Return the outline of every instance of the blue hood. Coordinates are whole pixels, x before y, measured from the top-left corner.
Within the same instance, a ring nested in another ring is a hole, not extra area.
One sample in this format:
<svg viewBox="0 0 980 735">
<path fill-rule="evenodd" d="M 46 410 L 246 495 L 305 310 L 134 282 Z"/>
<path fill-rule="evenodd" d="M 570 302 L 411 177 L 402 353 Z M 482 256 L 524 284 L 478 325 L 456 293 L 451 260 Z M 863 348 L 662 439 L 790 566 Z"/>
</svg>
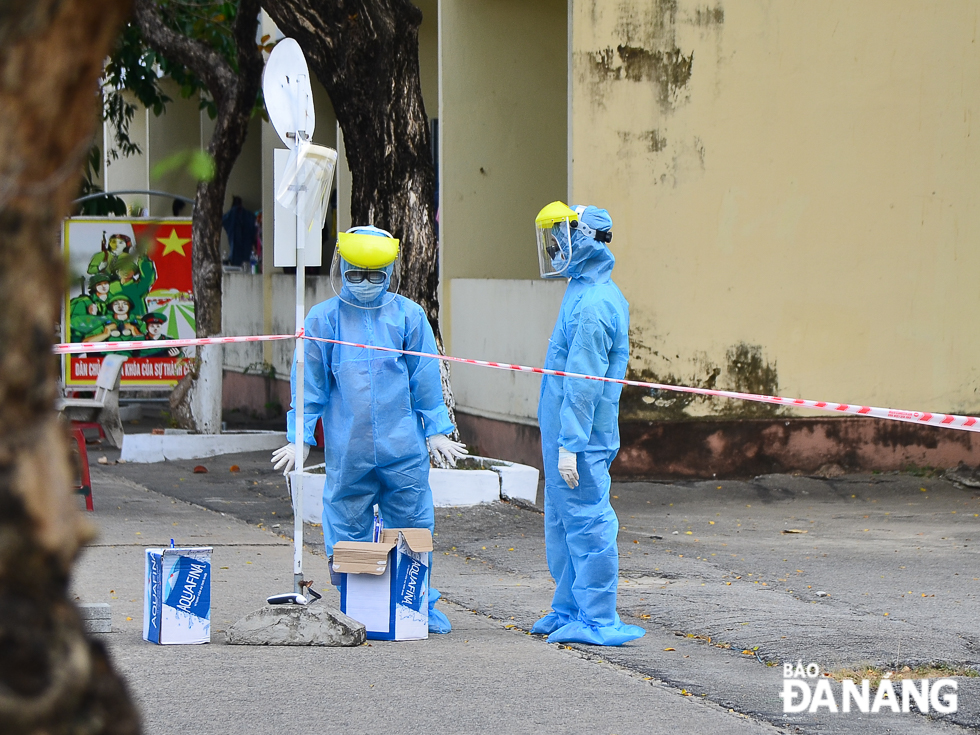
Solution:
<svg viewBox="0 0 980 735">
<path fill-rule="evenodd" d="M 581 231 L 573 230 L 571 259 L 566 274 L 570 278 L 588 283 L 597 283 L 609 281 L 616 259 L 607 245 L 583 234 Z M 607 210 L 589 205 L 580 217 L 583 222 L 594 229 L 608 231 L 612 230 L 612 220 Z"/>
</svg>

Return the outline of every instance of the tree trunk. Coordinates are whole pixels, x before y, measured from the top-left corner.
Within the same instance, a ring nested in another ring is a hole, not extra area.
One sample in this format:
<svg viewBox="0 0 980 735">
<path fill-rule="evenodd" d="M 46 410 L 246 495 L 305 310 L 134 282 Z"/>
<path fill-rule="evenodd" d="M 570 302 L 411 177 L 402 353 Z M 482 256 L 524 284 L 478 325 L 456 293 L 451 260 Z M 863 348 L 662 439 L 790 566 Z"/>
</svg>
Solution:
<svg viewBox="0 0 980 735">
<path fill-rule="evenodd" d="M 153 0 L 136 0 L 135 17 L 147 44 L 165 56 L 191 69 L 203 82 L 217 107 L 215 128 L 207 149 L 215 164 L 214 178 L 198 183 L 192 219 L 192 259 L 196 330 L 197 337 L 215 336 L 221 333 L 222 269 L 220 243 L 223 210 L 228 178 L 242 149 L 261 81 L 263 62 L 255 37 L 260 6 L 259 0 L 240 0 L 233 29 L 237 45 L 237 71 L 218 53 L 202 42 L 178 34 L 169 28 L 158 14 Z M 222 349 L 198 349 L 198 357 L 194 368 L 181 382 L 171 395 L 171 413 L 182 427 L 206 433 L 218 433 L 221 421 L 221 371 Z"/>
<path fill-rule="evenodd" d="M 72 561 L 91 533 L 72 496 L 65 431 L 52 407 L 58 384 L 58 365 L 51 348 L 63 301 L 64 268 L 56 233 L 77 189 L 98 116 L 97 82 L 105 58 L 128 11 L 127 0 L 36 0 L 30 3 L 4 3 L 0 9 L 0 682 L 0 733 L 139 733 L 138 715 L 102 644 L 86 637 L 77 611 L 67 594 Z"/>
<path fill-rule="evenodd" d="M 300 44 L 314 73 L 327 90 L 343 133 L 352 180 L 351 214 L 354 225 L 370 224 L 384 228 L 401 240 L 401 293 L 423 306 L 437 337 L 439 333 L 437 241 L 435 235 L 435 187 L 428 122 L 422 99 L 418 60 L 418 29 L 422 19 L 421 11 L 408 0 L 266 0 L 263 5 L 281 30 Z"/>
<path fill-rule="evenodd" d="M 344 144 L 352 177 L 351 216 L 354 225 L 371 224 L 386 229 L 401 241 L 401 283 L 398 292 L 423 306 L 442 353 L 443 344 L 439 322 L 438 279 L 438 244 L 435 232 L 435 177 L 432 162 L 432 142 L 422 97 L 418 58 L 418 31 L 423 13 L 408 0 L 265 0 L 263 5 L 283 33 L 298 40 L 315 75 L 327 90 L 344 136 Z M 455 426 L 454 405 L 448 362 L 441 362 L 443 389 L 451 419 Z"/>
</svg>

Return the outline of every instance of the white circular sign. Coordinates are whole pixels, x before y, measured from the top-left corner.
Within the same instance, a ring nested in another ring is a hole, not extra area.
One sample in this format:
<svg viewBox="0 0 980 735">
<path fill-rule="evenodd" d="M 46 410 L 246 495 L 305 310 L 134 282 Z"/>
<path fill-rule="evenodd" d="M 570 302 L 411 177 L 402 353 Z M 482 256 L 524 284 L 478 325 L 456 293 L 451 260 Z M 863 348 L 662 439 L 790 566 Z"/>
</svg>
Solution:
<svg viewBox="0 0 980 735">
<path fill-rule="evenodd" d="M 270 120 L 277 133 L 288 148 L 294 148 L 296 130 L 304 131 L 308 139 L 312 137 L 315 127 L 315 113 L 309 72 L 305 57 L 298 43 L 293 38 L 284 38 L 275 46 L 265 66 L 263 78 L 263 91 L 266 109 Z"/>
</svg>

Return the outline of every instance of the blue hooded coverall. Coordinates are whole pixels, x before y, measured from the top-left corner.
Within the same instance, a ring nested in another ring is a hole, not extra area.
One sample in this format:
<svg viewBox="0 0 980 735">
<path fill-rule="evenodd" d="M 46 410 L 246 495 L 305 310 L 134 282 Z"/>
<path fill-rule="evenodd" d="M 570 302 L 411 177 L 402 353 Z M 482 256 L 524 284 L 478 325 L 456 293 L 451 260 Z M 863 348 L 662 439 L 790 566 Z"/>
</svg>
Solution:
<svg viewBox="0 0 980 735">
<path fill-rule="evenodd" d="M 371 541 L 373 525 L 373 504 L 378 504 L 387 528 L 434 528 L 433 498 L 428 480 L 430 461 L 425 437 L 454 432 L 443 397 L 439 362 L 433 359 L 307 340 L 305 344 L 304 433 L 305 443 L 315 446 L 314 431 L 318 418 L 323 421 L 326 478 L 324 483 L 323 528 L 326 553 L 330 555 L 337 540 Z M 422 307 L 407 298 L 384 291 L 364 309 L 351 305 L 358 302 L 345 281 L 340 295 L 313 306 L 304 323 L 306 335 L 428 353 L 437 352 L 434 336 Z M 433 607 L 440 594 L 429 586 L 429 632 L 448 633 L 452 628 L 445 615 Z M 295 409 L 287 413 L 287 439 L 295 441 Z M 295 363 L 291 378 L 295 405 Z"/>
<path fill-rule="evenodd" d="M 531 632 L 549 635 L 548 642 L 578 642 L 599 645 L 619 645 L 642 636 L 646 632 L 638 626 L 622 624 L 616 609 L 618 574 L 618 520 L 609 500 L 610 483 L 609 468 L 619 449 L 618 411 L 622 385 L 554 376 L 543 376 L 538 413 L 545 471 L 545 535 L 548 566 L 556 584 L 551 613 L 536 622 Z M 629 355 L 629 304 L 611 278 L 615 258 L 606 245 L 572 229 L 571 261 L 564 275 L 570 278 L 549 344 L 545 368 L 622 379 L 626 372 Z M 559 446 L 577 454 L 578 487 L 571 489 L 558 472 Z M 590 206 L 580 215 L 584 223 L 597 230 L 611 230 L 612 222 L 606 210 Z"/>
</svg>

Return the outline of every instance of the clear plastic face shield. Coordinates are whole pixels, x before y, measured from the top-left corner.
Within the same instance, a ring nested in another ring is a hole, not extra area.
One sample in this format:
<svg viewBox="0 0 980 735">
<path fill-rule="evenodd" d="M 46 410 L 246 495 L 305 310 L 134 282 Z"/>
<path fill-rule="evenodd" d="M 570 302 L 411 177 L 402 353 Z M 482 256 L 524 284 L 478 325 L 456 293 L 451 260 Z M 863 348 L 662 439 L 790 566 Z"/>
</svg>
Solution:
<svg viewBox="0 0 980 735">
<path fill-rule="evenodd" d="M 359 227 L 348 231 L 344 236 L 352 235 L 369 236 L 371 240 L 346 237 L 338 246 L 331 264 L 330 279 L 332 290 L 345 303 L 359 309 L 375 309 L 383 307 L 394 299 L 400 283 L 400 271 L 397 255 L 397 242 L 385 231 L 371 227 Z M 370 246 L 376 237 L 378 246 L 387 247 L 389 243 L 382 243 L 382 237 L 393 242 L 391 253 L 396 259 L 384 265 L 380 265 L 378 260 L 387 260 L 386 256 L 379 257 L 375 252 L 365 253 L 362 246 L 366 243 Z M 370 263 L 370 267 L 355 266 L 355 262 Z"/>
<path fill-rule="evenodd" d="M 555 278 L 564 277 L 569 265 L 571 257 L 571 228 L 568 219 L 554 224 L 536 227 L 540 272 L 542 278 Z"/>
<path fill-rule="evenodd" d="M 541 278 L 556 278 L 565 277 L 571 260 L 571 234 L 577 223 L 578 214 L 560 202 L 554 202 L 541 210 L 535 221 L 536 239 Z"/>
</svg>

